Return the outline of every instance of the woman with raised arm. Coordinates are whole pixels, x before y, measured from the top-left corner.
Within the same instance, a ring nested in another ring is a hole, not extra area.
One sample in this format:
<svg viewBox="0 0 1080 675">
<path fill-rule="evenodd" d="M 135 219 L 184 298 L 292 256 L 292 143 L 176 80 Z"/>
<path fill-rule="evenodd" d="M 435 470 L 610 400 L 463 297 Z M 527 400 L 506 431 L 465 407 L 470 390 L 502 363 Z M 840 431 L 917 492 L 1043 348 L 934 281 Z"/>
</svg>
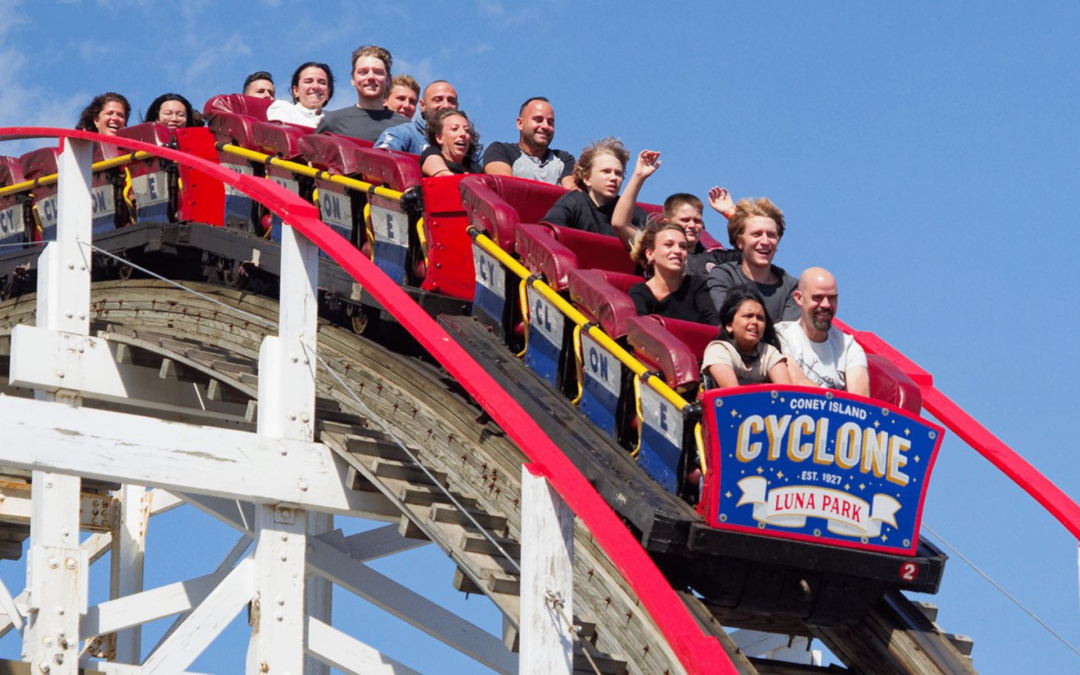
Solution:
<svg viewBox="0 0 1080 675">
<path fill-rule="evenodd" d="M 95 132 L 107 135 L 115 135 L 126 126 L 131 110 L 130 102 L 122 95 L 114 92 L 107 92 L 95 97 L 87 107 L 83 109 L 75 128 L 81 130 Z"/>
<path fill-rule="evenodd" d="M 159 96 L 152 101 L 144 116 L 144 121 L 155 122 L 166 126 L 173 131 L 179 128 L 198 126 L 191 104 L 185 97 L 175 93 L 167 93 Z"/>
<path fill-rule="evenodd" d="M 630 196 L 617 219 L 615 215 L 617 207 L 624 199 L 619 197 L 619 191 L 622 186 L 629 152 L 618 139 L 610 137 L 593 143 L 583 150 L 574 167 L 573 176 L 577 190 L 565 194 L 553 205 L 542 220 L 555 225 L 618 237 L 629 246 L 640 229 L 646 225 L 647 213 L 635 204 L 636 193 Z M 659 166 L 658 153 L 645 152 L 650 157 L 649 166 L 646 170 L 650 175 Z"/>
<path fill-rule="evenodd" d="M 332 72 L 327 64 L 315 62 L 305 62 L 294 71 L 291 82 L 291 91 L 293 103 L 279 100 L 271 104 L 267 110 L 267 119 L 271 121 L 279 121 L 313 128 L 317 127 L 324 117 L 323 108 L 332 97 L 334 92 L 334 81 Z"/>
<path fill-rule="evenodd" d="M 718 317 L 704 278 L 687 274 L 688 241 L 685 233 L 681 227 L 661 220 L 652 220 L 637 237 L 631 251 L 631 257 L 645 268 L 648 280 L 631 287 L 629 294 L 639 315 L 655 314 L 670 318 L 697 322 L 717 326 Z"/>
<path fill-rule="evenodd" d="M 780 352 L 774 325 L 764 308 L 764 301 L 754 288 L 744 283 L 730 289 L 720 310 L 720 331 L 717 339 L 707 346 L 702 361 L 703 382 L 707 384 L 706 389 L 714 386 L 719 388 L 762 383 L 787 384 L 791 382 L 785 357 Z"/>
<path fill-rule="evenodd" d="M 473 160 L 473 148 L 479 140 L 479 135 L 471 126 L 467 116 L 463 111 L 451 109 L 442 109 L 429 116 L 427 133 L 430 145 L 421 155 L 420 159 L 423 176 L 438 176 L 484 172 L 482 166 Z"/>
</svg>

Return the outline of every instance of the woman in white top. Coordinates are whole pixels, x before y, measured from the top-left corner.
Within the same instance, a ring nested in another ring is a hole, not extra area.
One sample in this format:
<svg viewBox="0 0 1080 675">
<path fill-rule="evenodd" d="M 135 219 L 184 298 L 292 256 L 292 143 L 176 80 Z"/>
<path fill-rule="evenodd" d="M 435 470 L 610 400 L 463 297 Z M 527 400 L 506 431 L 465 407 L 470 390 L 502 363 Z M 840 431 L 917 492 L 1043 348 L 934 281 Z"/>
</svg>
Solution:
<svg viewBox="0 0 1080 675">
<path fill-rule="evenodd" d="M 323 63 L 307 62 L 298 67 L 292 77 L 291 91 L 293 103 L 277 100 L 267 109 L 267 120 L 278 121 L 314 128 L 323 120 L 323 108 L 332 97 L 334 92 L 333 76 L 329 66 Z"/>
<path fill-rule="evenodd" d="M 763 300 L 755 290 L 746 285 L 739 285 L 730 289 L 720 311 L 720 332 L 717 339 L 707 346 L 702 362 L 702 371 L 705 383 L 711 381 L 719 388 L 770 382 L 776 384 L 791 384 L 785 358 L 779 351 L 774 325 L 765 310 Z"/>
</svg>

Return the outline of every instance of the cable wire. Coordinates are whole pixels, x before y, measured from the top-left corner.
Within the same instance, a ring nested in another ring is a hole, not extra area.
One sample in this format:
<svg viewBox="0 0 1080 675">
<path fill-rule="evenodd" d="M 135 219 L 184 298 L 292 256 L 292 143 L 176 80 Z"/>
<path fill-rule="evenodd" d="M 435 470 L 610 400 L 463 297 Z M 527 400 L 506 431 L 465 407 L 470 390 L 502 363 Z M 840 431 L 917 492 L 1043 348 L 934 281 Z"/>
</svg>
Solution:
<svg viewBox="0 0 1080 675">
<path fill-rule="evenodd" d="M 1012 602 L 1064 645 L 1080 657 L 1080 651 L 1015 597 L 1006 590 L 962 553 L 948 542 L 924 521 L 921 527 L 930 533 L 943 545 L 962 560 Z"/>
</svg>

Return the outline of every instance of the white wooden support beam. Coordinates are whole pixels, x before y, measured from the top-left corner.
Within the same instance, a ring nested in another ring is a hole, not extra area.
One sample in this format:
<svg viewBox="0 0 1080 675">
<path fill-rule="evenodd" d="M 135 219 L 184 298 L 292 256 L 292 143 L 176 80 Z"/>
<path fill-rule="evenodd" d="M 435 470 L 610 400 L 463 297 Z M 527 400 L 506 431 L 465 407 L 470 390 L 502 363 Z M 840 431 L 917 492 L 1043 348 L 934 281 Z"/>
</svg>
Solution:
<svg viewBox="0 0 1080 675">
<path fill-rule="evenodd" d="M 209 595 L 231 570 L 225 569 L 210 574 L 105 602 L 90 608 L 80 623 L 80 631 L 84 639 L 122 630 L 176 614 L 189 611 L 195 608 Z"/>
<path fill-rule="evenodd" d="M 308 617 L 308 653 L 323 663 L 350 675 L 420 675 L 420 673 L 382 654 L 377 650 L 369 646 L 313 617 Z"/>
<path fill-rule="evenodd" d="M 570 675 L 573 670 L 573 642 L 568 623 L 573 618 L 573 531 L 574 515 L 567 505 L 542 476 L 534 474 L 531 465 L 525 464 L 522 469 L 521 596 L 520 647 L 519 674 L 524 675 Z"/>
<path fill-rule="evenodd" d="M 278 337 L 266 337 L 260 349 L 258 433 L 265 438 L 309 442 L 314 438 L 317 308 L 318 248 L 287 223 L 282 230 Z M 261 504 L 255 507 L 255 539 L 256 589 L 253 612 L 252 643 L 248 652 L 247 675 L 259 675 L 272 672 L 283 675 L 303 675 L 305 666 L 305 564 L 308 512 L 288 506 Z M 329 588 L 318 587 L 313 595 L 318 615 L 329 619 Z M 313 520 L 317 526 L 326 527 L 327 518 Z"/>
<path fill-rule="evenodd" d="M 253 626 L 252 645 L 248 653 L 247 674 L 252 675 L 271 672 L 286 675 L 304 675 L 304 609 L 305 595 L 304 576 L 306 512 L 289 508 L 260 505 L 256 507 L 256 540 L 255 544 L 256 586 L 253 608 Z"/>
<path fill-rule="evenodd" d="M 4 397 L 4 415 L 0 417 L 0 465 L 31 470 L 51 471 L 108 481 L 117 481 L 268 504 L 282 503 L 341 514 L 363 511 L 373 504 L 370 499 L 346 486 L 348 465 L 324 445 L 287 439 L 275 439 L 242 431 L 195 426 L 134 415 L 83 408 L 67 408 L 27 399 Z"/>
<path fill-rule="evenodd" d="M 27 629 L 23 633 L 23 657 L 38 667 L 47 666 L 53 675 L 76 675 L 79 665 L 79 618 L 86 610 L 88 565 L 88 554 L 79 546 L 79 478 L 36 471 L 32 474 L 33 486 L 31 528 L 31 543 L 27 559 L 27 584 L 30 591 L 28 606 L 30 612 Z"/>
<path fill-rule="evenodd" d="M 139 594 L 143 592 L 145 547 L 149 514 L 148 493 L 144 487 L 126 483 L 121 488 L 119 495 L 119 519 L 112 542 L 110 598 L 114 600 Z M 141 627 L 136 626 L 117 632 L 116 637 L 114 661 L 121 663 L 137 664 L 142 662 Z"/>
<path fill-rule="evenodd" d="M 89 250 L 82 245 L 89 244 L 92 238 L 92 142 L 66 138 L 65 146 L 58 159 L 58 211 L 57 240 L 48 244 L 39 258 L 37 312 L 36 325 L 45 329 L 88 336 L 91 274 Z"/>
<path fill-rule="evenodd" d="M 502 675 L 515 675 L 518 671 L 518 656 L 508 651 L 500 639 L 367 566 L 359 563 L 321 540 L 312 538 L 308 540 L 309 548 L 307 563 L 309 571 L 322 576 Z"/>
<path fill-rule="evenodd" d="M 254 589 L 255 563 L 249 558 L 240 563 L 206 598 L 191 614 L 187 620 L 144 663 L 140 675 L 163 675 L 183 672 L 251 599 Z"/>
<path fill-rule="evenodd" d="M 79 665 L 79 615 L 85 611 L 88 568 L 88 556 L 79 543 L 79 476 L 53 474 L 40 467 L 27 467 L 32 469 L 32 511 L 30 545 L 27 561 L 27 583 L 30 590 L 28 626 L 23 633 L 23 657 L 40 670 L 55 675 L 76 675 Z M 58 162 L 58 214 L 57 241 L 49 243 L 39 257 L 36 324 L 41 328 L 84 336 L 88 334 L 91 272 L 88 255 L 79 242 L 90 243 L 92 234 L 91 182 L 92 142 L 67 139 Z M 65 391 L 53 392 L 35 391 L 36 404 L 51 409 L 53 414 L 66 413 L 72 409 L 44 403 L 55 400 L 70 405 L 78 405 L 78 396 Z M 33 442 L 22 446 L 22 450 L 33 446 Z M 0 447 L 12 448 L 9 441 Z M 19 358 L 13 351 L 12 362 Z"/>
</svg>

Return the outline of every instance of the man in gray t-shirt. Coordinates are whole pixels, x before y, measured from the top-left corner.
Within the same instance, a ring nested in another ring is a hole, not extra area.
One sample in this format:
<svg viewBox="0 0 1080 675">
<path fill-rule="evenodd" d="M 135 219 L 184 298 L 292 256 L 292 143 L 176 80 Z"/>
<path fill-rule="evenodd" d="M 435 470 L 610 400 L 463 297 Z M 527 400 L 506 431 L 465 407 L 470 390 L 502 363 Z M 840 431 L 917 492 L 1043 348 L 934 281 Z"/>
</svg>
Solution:
<svg viewBox="0 0 1080 675">
<path fill-rule="evenodd" d="M 800 320 L 777 323 L 776 328 L 783 352 L 788 358 L 788 369 L 793 384 L 837 389 L 864 396 L 869 396 L 869 377 L 865 352 L 851 336 L 843 333 L 831 325 L 836 312 L 838 296 L 835 278 L 826 270 L 816 267 L 807 269 L 800 277 L 793 296 L 800 309 Z"/>
<path fill-rule="evenodd" d="M 486 174 L 499 175 L 509 175 L 563 186 L 568 189 L 574 189 L 573 169 L 575 162 L 574 156 L 565 151 L 549 149 L 555 130 L 555 119 L 553 109 L 548 100 L 542 97 L 535 97 L 527 100 L 521 107 L 517 121 L 519 140 L 517 144 L 498 142 L 491 143 L 484 155 L 484 170 Z"/>
<path fill-rule="evenodd" d="M 385 108 L 384 100 L 390 86 L 392 57 L 388 51 L 376 45 L 365 45 L 353 52 L 351 81 L 357 92 L 358 100 L 356 105 L 326 113 L 316 129 L 316 133 L 333 133 L 374 142 L 386 128 L 410 122 L 403 116 Z"/>
</svg>

